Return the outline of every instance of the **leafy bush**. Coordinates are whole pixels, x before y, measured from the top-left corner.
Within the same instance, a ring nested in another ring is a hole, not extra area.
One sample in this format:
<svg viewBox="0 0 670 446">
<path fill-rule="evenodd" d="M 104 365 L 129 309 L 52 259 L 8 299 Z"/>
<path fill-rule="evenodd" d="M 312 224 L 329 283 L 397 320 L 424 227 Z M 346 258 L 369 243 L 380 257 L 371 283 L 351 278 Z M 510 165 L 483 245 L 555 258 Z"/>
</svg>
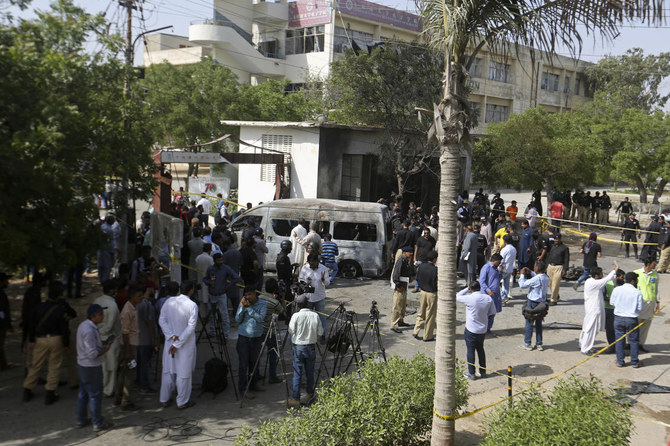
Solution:
<svg viewBox="0 0 670 446">
<path fill-rule="evenodd" d="M 633 424 L 628 413 L 628 407 L 617 402 L 611 393 L 603 388 L 600 380 L 592 376 L 588 379 L 583 379 L 573 376 L 559 382 L 553 392 L 545 399 L 536 387 L 514 400 L 512 407 L 500 407 L 485 422 L 487 429 L 482 445 L 487 446 L 513 446 L 534 444 L 539 445 L 562 445 L 569 446 L 582 445 L 595 446 L 599 445 L 608 446 L 627 445 Z"/>
<path fill-rule="evenodd" d="M 307 446 L 340 445 L 414 445 L 427 443 L 427 433 L 431 427 L 434 387 L 434 361 L 420 353 L 410 360 L 393 357 L 386 363 L 367 362 L 357 372 L 334 378 L 318 392 L 318 399 L 311 407 L 292 411 L 283 421 L 266 421 L 255 435 L 247 426 L 237 439 L 236 445 L 303 445 Z M 456 371 L 457 385 L 457 408 L 463 407 L 468 401 L 467 383 L 460 368 Z"/>
</svg>

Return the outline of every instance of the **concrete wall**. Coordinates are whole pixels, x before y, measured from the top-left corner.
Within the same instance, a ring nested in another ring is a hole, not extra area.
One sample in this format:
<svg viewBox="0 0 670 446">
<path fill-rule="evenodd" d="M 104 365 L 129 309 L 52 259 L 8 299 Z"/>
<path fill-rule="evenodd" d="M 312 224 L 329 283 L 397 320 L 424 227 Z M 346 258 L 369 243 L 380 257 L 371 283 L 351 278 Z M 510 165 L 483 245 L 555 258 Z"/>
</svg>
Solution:
<svg viewBox="0 0 670 446">
<path fill-rule="evenodd" d="M 240 127 L 240 138 L 244 141 L 257 146 L 262 146 L 262 134 L 281 135 L 293 135 L 292 149 L 291 186 L 290 198 L 317 198 L 319 150 L 319 128 L 261 127 Z M 261 165 L 239 165 L 238 194 L 240 203 L 252 202 L 254 204 L 270 201 L 274 198 L 275 186 L 273 182 L 260 181 L 261 175 Z M 258 149 L 251 147 L 240 145 L 240 153 L 259 153 Z"/>
</svg>

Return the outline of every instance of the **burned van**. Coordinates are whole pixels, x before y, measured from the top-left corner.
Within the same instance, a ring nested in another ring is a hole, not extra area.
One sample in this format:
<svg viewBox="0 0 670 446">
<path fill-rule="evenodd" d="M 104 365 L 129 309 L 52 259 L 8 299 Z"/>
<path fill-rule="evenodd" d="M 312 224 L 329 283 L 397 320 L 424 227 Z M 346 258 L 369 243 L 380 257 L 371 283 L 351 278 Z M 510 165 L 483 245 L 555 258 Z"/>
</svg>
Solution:
<svg viewBox="0 0 670 446">
<path fill-rule="evenodd" d="M 382 275 L 389 267 L 391 263 L 390 247 L 392 236 L 390 221 L 390 213 L 387 206 L 381 204 L 324 199 L 285 199 L 266 203 L 253 208 L 235 219 L 231 224 L 231 231 L 235 233 L 238 241 L 251 218 L 254 222 L 254 226 L 263 228 L 269 252 L 266 256 L 265 269 L 274 271 L 276 258 L 282 241 L 290 238 L 291 231 L 298 223 L 300 219 L 304 219 L 310 223 L 317 222 L 319 235 L 330 233 L 339 249 L 337 261 L 342 277 L 353 278 L 360 275 L 375 277 Z"/>
</svg>

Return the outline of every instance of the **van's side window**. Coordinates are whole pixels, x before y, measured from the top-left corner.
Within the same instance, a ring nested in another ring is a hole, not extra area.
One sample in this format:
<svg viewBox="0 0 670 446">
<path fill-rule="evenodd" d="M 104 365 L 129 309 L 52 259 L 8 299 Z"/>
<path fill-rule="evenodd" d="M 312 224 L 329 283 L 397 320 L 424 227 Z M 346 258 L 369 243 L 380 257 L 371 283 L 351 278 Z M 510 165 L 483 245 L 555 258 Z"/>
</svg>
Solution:
<svg viewBox="0 0 670 446">
<path fill-rule="evenodd" d="M 277 236 L 290 237 L 291 232 L 294 227 L 298 225 L 298 220 L 273 219 L 271 221 L 272 228 L 274 232 Z"/>
<path fill-rule="evenodd" d="M 317 221 L 318 227 L 317 231 L 322 238 L 326 234 L 330 232 L 330 222 L 328 221 Z"/>
<path fill-rule="evenodd" d="M 243 231 L 246 227 L 248 220 L 252 218 L 255 224 L 255 228 L 261 226 L 263 216 L 243 216 L 233 223 L 230 230 L 234 232 L 239 231 Z"/>
<path fill-rule="evenodd" d="M 340 222 L 335 222 L 334 227 L 333 238 L 337 240 L 365 241 L 369 242 L 373 242 L 377 241 L 377 229 L 375 224 Z"/>
</svg>

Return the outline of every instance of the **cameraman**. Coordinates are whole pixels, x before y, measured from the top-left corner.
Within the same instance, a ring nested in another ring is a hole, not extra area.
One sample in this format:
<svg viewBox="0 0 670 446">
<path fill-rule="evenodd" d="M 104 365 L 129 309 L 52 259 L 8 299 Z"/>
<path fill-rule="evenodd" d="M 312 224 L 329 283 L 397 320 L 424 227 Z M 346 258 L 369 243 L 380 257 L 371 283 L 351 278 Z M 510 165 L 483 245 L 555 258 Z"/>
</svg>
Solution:
<svg viewBox="0 0 670 446">
<path fill-rule="evenodd" d="M 287 292 L 290 293 L 290 287 L 293 282 L 293 269 L 289 255 L 292 251 L 292 245 L 290 240 L 283 240 L 280 245 L 281 250 L 276 259 L 277 279 L 279 282 L 283 281 L 286 286 Z M 292 297 L 289 293 L 288 300 L 292 300 Z"/>
<path fill-rule="evenodd" d="M 277 281 L 273 278 L 269 278 L 265 284 L 265 290 L 267 294 L 261 294 L 260 298 L 266 302 L 267 309 L 265 318 L 263 322 L 263 336 L 266 336 L 270 327 L 274 315 L 286 315 L 285 310 L 286 304 L 281 292 Z M 269 384 L 275 384 L 283 381 L 277 377 L 276 373 L 278 358 L 278 348 L 276 336 L 273 331 L 267 339 L 266 344 L 269 373 Z"/>
<path fill-rule="evenodd" d="M 238 324 L 238 337 L 236 348 L 238 355 L 239 370 L 238 371 L 238 388 L 241 394 L 245 393 L 247 389 L 248 377 L 248 371 L 253 368 L 261 352 L 263 325 L 267 310 L 267 306 L 265 301 L 259 299 L 254 287 L 249 287 L 244 289 L 244 295 L 241 300 L 235 318 Z M 250 390 L 257 390 L 256 383 L 258 379 L 258 368 L 251 378 Z M 250 394 L 247 398 L 254 398 Z"/>
<path fill-rule="evenodd" d="M 299 276 L 299 281 L 304 282 L 309 286 L 314 288 L 313 292 L 304 293 L 308 299 L 311 308 L 317 312 L 321 321 L 322 331 L 318 342 L 325 343 L 325 333 L 326 321 L 325 306 L 326 292 L 324 288 L 330 284 L 329 270 L 319 262 L 319 254 L 314 252 L 307 256 L 307 264 L 302 267 Z"/>
<path fill-rule="evenodd" d="M 228 314 L 227 299 L 227 293 L 231 288 L 236 287 L 239 280 L 238 274 L 231 268 L 224 264 L 222 253 L 217 253 L 213 255 L 214 265 L 208 267 L 202 282 L 209 287 L 209 301 L 212 306 L 216 305 L 221 315 L 223 324 L 223 334 L 227 339 L 229 335 L 230 323 Z"/>
</svg>

